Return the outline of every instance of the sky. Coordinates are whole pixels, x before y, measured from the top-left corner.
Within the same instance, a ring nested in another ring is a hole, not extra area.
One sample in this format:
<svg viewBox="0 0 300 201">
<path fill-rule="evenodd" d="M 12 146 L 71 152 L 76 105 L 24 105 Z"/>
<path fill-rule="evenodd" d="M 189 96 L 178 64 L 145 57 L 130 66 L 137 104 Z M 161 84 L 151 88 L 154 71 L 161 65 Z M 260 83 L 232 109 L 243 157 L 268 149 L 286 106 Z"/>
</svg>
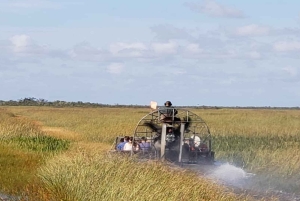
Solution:
<svg viewBox="0 0 300 201">
<path fill-rule="evenodd" d="M 162 1 L 118 0 L 113 1 L 95 0 L 0 0 L 0 100 L 17 100 L 27 97 L 42 98 L 51 101 L 59 100 L 88 102 L 110 104 L 148 105 L 152 101 L 157 101 L 159 106 L 168 100 L 172 101 L 174 106 L 251 106 L 300 107 L 300 0 L 255 0 L 251 1 L 229 0 L 166 0 Z"/>
</svg>

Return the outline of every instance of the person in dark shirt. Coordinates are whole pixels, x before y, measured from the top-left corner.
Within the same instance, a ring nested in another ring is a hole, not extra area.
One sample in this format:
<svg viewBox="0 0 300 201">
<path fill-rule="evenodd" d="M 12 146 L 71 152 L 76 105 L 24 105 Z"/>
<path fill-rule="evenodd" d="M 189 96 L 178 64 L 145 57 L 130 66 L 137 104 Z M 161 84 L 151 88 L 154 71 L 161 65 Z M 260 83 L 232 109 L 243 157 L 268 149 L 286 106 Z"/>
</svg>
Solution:
<svg viewBox="0 0 300 201">
<path fill-rule="evenodd" d="M 150 143 L 148 142 L 147 141 L 146 137 L 142 137 L 141 139 L 141 143 L 140 141 L 139 146 L 143 152 L 146 151 L 148 151 L 150 148 Z"/>
<path fill-rule="evenodd" d="M 167 121 L 172 121 L 177 114 L 178 112 L 172 105 L 171 101 L 166 101 L 164 105 L 164 107 L 159 108 L 159 111 L 161 115 L 160 119 L 166 122 Z M 177 121 L 177 118 L 176 119 Z"/>
</svg>

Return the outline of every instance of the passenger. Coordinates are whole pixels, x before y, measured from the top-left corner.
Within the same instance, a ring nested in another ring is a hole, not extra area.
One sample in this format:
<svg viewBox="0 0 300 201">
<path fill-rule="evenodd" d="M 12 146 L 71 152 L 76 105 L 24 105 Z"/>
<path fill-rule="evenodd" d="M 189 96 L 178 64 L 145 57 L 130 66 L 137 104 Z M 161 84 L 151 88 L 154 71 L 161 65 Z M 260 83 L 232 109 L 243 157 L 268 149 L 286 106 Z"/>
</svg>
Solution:
<svg viewBox="0 0 300 201">
<path fill-rule="evenodd" d="M 193 139 L 191 137 L 189 140 L 189 147 L 190 151 L 195 151 L 195 144 Z"/>
<path fill-rule="evenodd" d="M 192 135 L 191 138 L 192 139 L 194 140 L 194 145 L 195 147 L 199 147 L 201 142 L 201 141 L 200 137 L 196 135 Z"/>
<path fill-rule="evenodd" d="M 136 141 L 134 141 L 133 144 L 133 150 L 135 151 L 139 151 L 140 149 L 139 143 Z"/>
<path fill-rule="evenodd" d="M 123 148 L 123 151 L 131 151 L 133 147 L 133 137 L 129 137 L 129 138 L 128 142 L 126 142 Z"/>
<path fill-rule="evenodd" d="M 146 137 L 142 137 L 141 140 L 141 142 L 139 144 L 140 147 L 143 152 L 146 151 L 148 151 L 150 148 L 150 143 L 148 142 L 147 141 Z"/>
<path fill-rule="evenodd" d="M 129 141 L 129 136 L 125 136 L 124 138 L 124 142 L 120 143 L 117 148 L 117 150 L 123 150 L 124 149 L 124 145 Z"/>
<path fill-rule="evenodd" d="M 207 152 L 208 151 L 208 147 L 207 144 L 203 143 L 201 143 L 199 148 L 201 152 Z"/>
<path fill-rule="evenodd" d="M 123 137 L 122 139 L 121 137 L 120 142 L 117 146 L 117 150 L 120 151 L 122 150 L 124 145 L 124 141 L 125 141 Z"/>
<path fill-rule="evenodd" d="M 183 146 L 183 151 L 184 149 L 185 153 L 189 152 L 190 149 L 189 140 L 185 140 L 182 146 Z"/>
<path fill-rule="evenodd" d="M 168 128 L 166 135 L 166 141 L 171 142 L 175 141 L 175 136 L 173 132 L 173 129 L 172 128 Z"/>
</svg>

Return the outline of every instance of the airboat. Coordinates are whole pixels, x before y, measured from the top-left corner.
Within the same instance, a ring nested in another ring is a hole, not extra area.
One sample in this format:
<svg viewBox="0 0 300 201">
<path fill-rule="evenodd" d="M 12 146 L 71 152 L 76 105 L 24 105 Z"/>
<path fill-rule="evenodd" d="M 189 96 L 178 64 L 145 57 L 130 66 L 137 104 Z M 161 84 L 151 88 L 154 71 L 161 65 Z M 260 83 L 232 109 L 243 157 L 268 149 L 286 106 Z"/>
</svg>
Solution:
<svg viewBox="0 0 300 201">
<path fill-rule="evenodd" d="M 182 164 L 189 164 L 214 163 L 214 151 L 212 151 L 212 139 L 210 131 L 204 120 L 196 114 L 188 110 L 180 108 L 169 108 L 166 113 L 166 109 L 158 109 L 154 110 L 140 119 L 135 128 L 133 134 L 133 148 L 129 151 L 118 150 L 117 147 L 118 144 L 124 136 L 117 136 L 111 150 L 115 152 L 125 153 L 138 158 L 142 159 L 167 161 Z M 143 139 L 143 143 L 148 143 L 147 150 L 139 146 L 139 145 Z"/>
</svg>

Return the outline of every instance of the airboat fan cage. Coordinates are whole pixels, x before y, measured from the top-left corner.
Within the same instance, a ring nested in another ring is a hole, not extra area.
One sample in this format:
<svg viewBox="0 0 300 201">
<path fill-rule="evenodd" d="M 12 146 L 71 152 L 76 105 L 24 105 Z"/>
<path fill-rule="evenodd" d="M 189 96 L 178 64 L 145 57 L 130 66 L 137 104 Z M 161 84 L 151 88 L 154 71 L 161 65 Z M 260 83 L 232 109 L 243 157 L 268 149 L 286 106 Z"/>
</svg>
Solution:
<svg viewBox="0 0 300 201">
<path fill-rule="evenodd" d="M 197 134 L 205 137 L 204 138 L 210 138 L 210 131 L 207 125 L 203 119 L 196 114 L 190 111 L 183 109 L 177 109 L 178 113 L 179 114 L 173 116 L 176 117 L 180 120 L 173 119 L 175 120 L 166 123 L 168 123 L 175 128 L 182 123 L 186 123 L 189 124 L 187 128 L 186 126 L 185 132 L 188 138 L 194 134 Z M 158 126 L 157 127 L 161 128 L 164 121 L 162 121 L 160 111 L 156 110 L 152 112 L 143 117 L 138 123 L 134 131 L 134 136 L 135 138 L 146 137 L 151 138 L 156 133 L 153 129 L 148 126 L 150 122 L 151 123 Z M 191 134 L 190 136 L 187 134 Z"/>
<path fill-rule="evenodd" d="M 183 109 L 175 108 L 173 111 L 173 115 L 167 120 L 163 119 L 162 116 L 161 110 L 155 110 L 143 117 L 138 123 L 134 131 L 134 140 L 141 140 L 144 136 L 154 149 L 155 149 L 154 143 L 158 136 L 158 135 L 162 133 L 163 125 L 166 125 L 167 133 L 169 128 L 172 132 L 179 131 L 179 136 L 178 138 L 180 141 L 179 145 L 183 146 L 193 141 L 195 147 L 200 147 L 201 143 L 206 145 L 206 154 L 211 152 L 211 136 L 210 131 L 207 125 L 203 119 L 196 114 L 190 111 Z M 184 124 L 184 130 L 179 128 Z M 175 110 L 178 111 L 176 115 Z"/>
</svg>

